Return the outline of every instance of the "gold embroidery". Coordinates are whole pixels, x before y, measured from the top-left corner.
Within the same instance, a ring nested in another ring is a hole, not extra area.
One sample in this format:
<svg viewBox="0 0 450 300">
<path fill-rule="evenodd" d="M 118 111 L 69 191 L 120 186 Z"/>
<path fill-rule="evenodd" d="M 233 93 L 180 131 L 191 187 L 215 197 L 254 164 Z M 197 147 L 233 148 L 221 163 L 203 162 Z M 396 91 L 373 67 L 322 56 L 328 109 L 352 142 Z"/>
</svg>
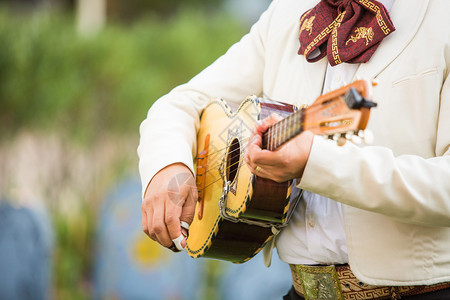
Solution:
<svg viewBox="0 0 450 300">
<path fill-rule="evenodd" d="M 310 35 L 312 34 L 312 30 L 313 22 L 315 18 L 315 16 L 313 16 L 310 18 L 305 19 L 305 21 L 301 24 L 300 33 L 301 34 L 303 30 L 305 30 L 309 32 L 309 36 Z"/>
<path fill-rule="evenodd" d="M 312 48 L 316 45 L 324 38 L 330 34 L 330 32 L 337 26 L 338 22 L 340 27 L 340 22 L 341 22 L 344 16 L 345 12 L 342 12 L 342 13 L 338 15 L 338 17 L 319 34 L 306 48 L 304 52 L 304 55 L 307 56 L 307 55 Z"/>
<path fill-rule="evenodd" d="M 351 40 L 354 43 L 361 39 L 365 38 L 366 39 L 365 44 L 366 42 L 366 46 L 373 40 L 374 34 L 374 33 L 371 27 L 368 28 L 364 27 L 360 27 L 355 30 L 356 35 L 354 36 L 350 36 L 349 40 L 346 42 L 346 46 Z"/>
<path fill-rule="evenodd" d="M 343 18 L 344 18 L 345 12 L 343 12 L 337 17 L 336 22 L 337 22 L 335 27 L 332 32 L 332 53 L 335 64 L 339 64 L 342 63 L 339 54 L 337 42 L 337 30 L 340 26 Z"/>
<path fill-rule="evenodd" d="M 359 2 L 367 8 L 371 10 L 376 13 L 376 18 L 380 28 L 386 36 L 390 33 L 391 30 L 390 30 L 385 22 L 382 17 L 381 14 L 380 8 L 371 1 L 369 0 L 359 0 Z"/>
</svg>

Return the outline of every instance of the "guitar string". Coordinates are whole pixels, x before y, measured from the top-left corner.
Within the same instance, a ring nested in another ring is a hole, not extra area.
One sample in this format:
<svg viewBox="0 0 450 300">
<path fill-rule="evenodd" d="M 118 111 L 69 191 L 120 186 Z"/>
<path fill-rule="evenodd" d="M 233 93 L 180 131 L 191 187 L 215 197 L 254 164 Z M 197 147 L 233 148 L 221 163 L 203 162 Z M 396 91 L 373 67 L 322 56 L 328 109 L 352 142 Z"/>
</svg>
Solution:
<svg viewBox="0 0 450 300">
<path fill-rule="evenodd" d="M 202 166 L 205 167 L 209 167 L 209 169 L 203 174 L 201 175 L 205 175 L 211 172 L 220 166 L 223 160 L 223 157 L 216 159 Z M 229 148 L 229 146 L 225 147 L 207 155 L 205 158 L 207 158 L 215 154 L 217 154 Z M 275 132 L 271 135 L 267 130 L 266 132 L 262 134 L 269 134 L 269 138 L 274 139 L 278 139 L 279 135 L 280 136 L 277 132 Z M 231 151 L 227 154 L 231 154 L 234 152 L 239 151 L 239 154 L 235 155 L 230 158 L 232 160 L 241 155 L 240 148 Z M 315 128 L 320 127 L 320 123 L 318 122 L 314 122 L 316 123 L 309 122 L 310 127 L 308 128 Z M 273 126 L 285 120 L 291 116 L 293 115 L 290 115 L 284 119 L 272 125 Z M 318 107 L 320 105 L 312 105 L 312 106 L 307 109 L 309 109 Z M 242 142 L 248 141 L 250 137 L 242 140 Z M 301 123 L 298 125 L 303 126 L 309 123 Z M 277 144 L 279 143 L 276 143 L 276 147 L 280 146 L 283 143 Z M 225 170 L 232 167 L 233 165 L 229 166 Z M 216 164 L 212 167 L 211 164 Z M 287 135 L 283 133 L 280 135 Z M 198 160 L 198 155 L 197 158 Z"/>
<path fill-rule="evenodd" d="M 197 191 L 200 192 L 206 190 L 206 188 L 207 188 L 212 185 L 221 180 L 223 180 L 221 176 L 219 179 L 213 181 L 208 184 L 205 183 L 205 187 Z M 239 171 L 242 167 L 246 165 L 245 161 L 243 164 L 238 167 L 237 171 Z M 244 160 L 242 159 L 240 160 L 232 165 L 232 166 L 236 164 L 240 163 Z"/>
<path fill-rule="evenodd" d="M 210 163 L 208 163 L 203 167 L 210 167 L 202 175 L 202 176 L 214 171 L 218 169 L 222 163 L 223 159 L 223 156 L 222 158 L 218 158 Z M 231 160 L 233 160 L 237 157 L 240 157 L 241 154 L 240 149 L 234 149 L 236 150 L 232 150 L 230 153 L 238 151 L 240 152 L 232 157 L 231 156 Z M 232 165 L 226 168 L 225 171 L 232 167 L 235 164 L 232 164 Z M 212 166 L 211 165 L 211 164 L 216 164 Z M 228 147 L 224 149 L 225 151 Z"/>
<path fill-rule="evenodd" d="M 313 128 L 320 127 L 320 122 L 311 122 L 307 123 L 303 122 L 298 124 L 303 127 L 306 125 L 307 126 L 311 126 L 308 128 Z M 207 157 L 215 154 L 228 148 L 230 146 L 227 146 L 223 148 L 215 151 L 216 152 L 209 153 Z M 315 104 L 317 105 L 312 105 L 308 108 L 308 112 L 309 110 L 319 108 L 319 104 Z M 271 125 L 271 127 L 283 121 L 291 116 L 292 116 L 292 114 L 287 117 Z M 274 132 L 271 137 L 274 138 L 280 136 L 275 132 Z M 198 156 L 197 156 L 193 159 L 198 159 Z M 245 138 L 248 139 L 250 138 Z"/>
<path fill-rule="evenodd" d="M 204 173 L 200 176 L 207 176 L 205 175 L 214 171 L 221 173 L 219 172 L 221 171 L 216 168 L 220 166 L 220 164 L 217 165 L 213 167 L 211 167 Z M 223 179 L 222 178 L 221 176 L 220 178 L 208 184 L 202 189 L 198 190 L 201 191 L 206 189 L 206 188 L 219 181 Z M 245 159 L 243 158 L 238 161 L 234 163 L 227 167 L 224 171 L 225 171 L 237 164 L 239 164 Z M 238 167 L 237 172 L 244 166 L 246 165 L 245 161 L 243 164 Z M 238 156 L 240 156 L 240 153 L 237 155 L 233 157 L 235 158 Z M 238 149 L 234 150 L 232 151 L 235 151 L 240 150 Z M 219 161 L 219 159 L 216 160 Z M 208 165 L 207 163 L 206 167 Z"/>
<path fill-rule="evenodd" d="M 214 168 L 220 166 L 220 164 L 223 160 L 223 155 L 221 158 L 217 158 L 208 163 L 202 166 L 207 167 Z M 208 158 L 211 156 L 215 155 L 219 155 L 220 152 L 225 151 L 231 146 L 227 146 L 225 147 L 215 151 L 210 154 L 209 154 L 204 158 Z M 269 137 L 273 139 L 279 137 L 280 135 L 275 132 Z M 239 156 L 241 148 L 228 152 L 228 154 L 231 154 L 237 151 L 239 151 Z M 249 140 L 251 138 L 249 137 L 241 140 L 241 142 L 245 142 Z M 312 128 L 321 127 L 318 125 L 314 126 L 309 127 Z M 236 158 L 236 156 L 232 156 L 231 159 L 232 160 Z M 215 166 L 211 166 L 211 164 L 214 164 L 217 163 Z M 196 158 L 198 161 L 198 156 Z M 281 134 L 284 135 L 286 134 Z M 277 147 L 279 146 L 278 144 Z"/>
<path fill-rule="evenodd" d="M 319 109 L 322 104 L 323 106 L 323 103 L 314 104 L 314 103 L 306 109 L 309 111 Z M 299 125 L 304 127 L 306 125 L 311 125 L 311 127 L 319 127 L 316 125 L 320 125 L 321 124 L 316 122 L 314 123 L 300 123 Z M 293 116 L 293 115 L 298 112 L 295 112 L 289 115 L 285 118 L 271 125 L 270 127 L 275 126 L 279 123 L 287 119 L 288 118 Z M 223 151 L 223 150 L 228 148 L 228 145 L 226 148 L 220 149 L 215 152 L 208 154 L 208 156 L 215 154 L 218 152 Z M 277 137 L 278 136 L 275 132 L 275 137 Z M 198 159 L 198 156 L 194 158 L 194 159 Z"/>
<path fill-rule="evenodd" d="M 206 184 L 204 188 L 200 189 L 199 192 L 205 190 L 210 186 L 223 179 L 222 178 L 221 176 L 219 179 L 213 181 L 213 182 Z M 215 171 L 221 171 L 216 169 L 221 164 L 218 164 L 213 167 L 211 167 L 203 174 L 201 175 L 203 176 L 210 172 Z M 243 158 L 229 166 L 224 170 L 226 170 L 232 167 L 237 164 L 239 164 L 245 159 Z M 232 153 L 239 150 L 239 154 L 234 156 L 231 158 L 232 160 L 237 157 L 241 155 L 240 149 L 235 149 L 228 153 Z M 320 123 L 316 122 L 313 126 L 313 123 L 308 123 L 312 126 L 309 128 L 313 128 L 320 127 Z M 229 148 L 229 146 L 228 146 L 214 152 L 212 153 L 216 154 Z M 238 171 L 244 166 L 247 164 L 245 162 L 239 166 L 237 170 Z M 279 135 L 275 132 L 271 137 L 271 138 L 278 137 Z M 309 109 L 315 108 L 319 106 L 320 105 L 315 105 L 308 108 Z M 224 160 L 216 159 L 217 160 L 212 162 L 216 164 L 216 161 L 222 162 Z M 272 126 L 286 119 L 286 118 L 282 120 L 272 125 Z M 249 140 L 249 138 L 246 138 L 241 141 Z M 211 164 L 209 163 L 204 166 L 208 166 Z M 209 154 L 205 157 L 209 157 L 211 154 Z M 304 123 L 300 125 L 304 125 L 307 123 Z M 267 130 L 266 132 L 262 134 L 264 134 L 268 132 Z"/>
<path fill-rule="evenodd" d="M 244 160 L 244 158 L 243 158 L 238 161 L 232 164 L 228 167 L 224 170 L 226 170 L 232 167 L 237 164 L 240 164 L 242 161 L 243 163 L 237 168 L 236 172 L 238 172 L 242 167 L 246 166 L 246 164 Z M 223 178 L 221 177 L 216 180 L 207 184 L 206 183 L 206 177 L 205 180 L 205 187 L 197 191 L 200 192 L 206 190 L 207 188 L 221 180 L 223 180 Z M 219 176 L 221 172 L 215 168 L 212 168 L 211 166 L 210 170 L 207 170 L 204 174 L 200 175 L 203 176 L 207 174 L 208 172 L 217 171 L 219 174 Z M 240 149 L 235 149 L 237 150 L 232 150 L 235 151 Z M 237 154 L 235 157 L 238 156 Z M 240 157 L 240 152 L 239 155 Z"/>
</svg>

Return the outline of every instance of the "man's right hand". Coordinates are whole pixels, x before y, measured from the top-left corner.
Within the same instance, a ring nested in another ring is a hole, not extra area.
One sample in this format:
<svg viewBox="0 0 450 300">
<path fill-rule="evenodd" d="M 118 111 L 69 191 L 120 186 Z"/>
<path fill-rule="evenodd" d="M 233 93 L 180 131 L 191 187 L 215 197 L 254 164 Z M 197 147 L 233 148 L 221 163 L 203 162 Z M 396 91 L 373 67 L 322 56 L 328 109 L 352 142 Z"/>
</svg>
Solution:
<svg viewBox="0 0 450 300">
<path fill-rule="evenodd" d="M 142 223 L 143 231 L 151 238 L 165 247 L 173 249 L 173 240 L 177 238 L 182 234 L 181 221 L 191 224 L 194 216 L 196 203 L 198 198 L 195 180 L 189 168 L 185 164 L 177 163 L 168 166 L 158 172 L 153 178 L 149 184 L 145 193 L 142 205 Z M 186 239 L 182 239 L 181 245 L 184 249 L 186 245 Z"/>
</svg>

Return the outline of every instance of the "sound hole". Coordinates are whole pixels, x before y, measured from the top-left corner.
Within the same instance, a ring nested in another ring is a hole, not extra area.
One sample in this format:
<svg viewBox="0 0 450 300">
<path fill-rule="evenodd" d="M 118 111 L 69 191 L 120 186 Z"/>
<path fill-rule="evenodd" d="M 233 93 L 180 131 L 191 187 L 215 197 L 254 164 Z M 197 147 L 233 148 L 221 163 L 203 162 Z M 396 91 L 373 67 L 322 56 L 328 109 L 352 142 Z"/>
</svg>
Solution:
<svg viewBox="0 0 450 300">
<path fill-rule="evenodd" d="M 236 137 L 235 139 L 233 139 L 228 149 L 227 157 L 227 161 L 226 172 L 227 181 L 233 183 L 236 177 L 238 171 L 240 159 L 240 145 L 239 141 Z"/>
</svg>

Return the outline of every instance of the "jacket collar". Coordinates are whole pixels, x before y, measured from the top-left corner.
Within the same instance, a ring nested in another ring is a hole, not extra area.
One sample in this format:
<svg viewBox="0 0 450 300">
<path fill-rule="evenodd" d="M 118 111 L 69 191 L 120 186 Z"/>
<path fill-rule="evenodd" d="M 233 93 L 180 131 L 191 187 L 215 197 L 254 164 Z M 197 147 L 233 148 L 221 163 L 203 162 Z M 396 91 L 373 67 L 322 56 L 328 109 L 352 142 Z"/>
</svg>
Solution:
<svg viewBox="0 0 450 300">
<path fill-rule="evenodd" d="M 370 80 L 374 79 L 395 60 L 411 41 L 417 32 L 424 17 L 430 0 L 396 0 L 391 8 L 390 15 L 396 29 L 393 33 L 384 39 L 368 63 L 364 63 L 360 65 L 355 74 L 353 79 L 360 78 Z M 315 63 L 307 63 L 303 56 L 304 61 L 303 65 L 306 76 L 302 79 L 306 88 L 303 91 L 303 97 L 310 102 L 314 101 L 322 92 L 328 62 L 326 57 Z"/>
<path fill-rule="evenodd" d="M 391 35 L 384 39 L 368 63 L 361 64 L 355 75 L 356 78 L 361 78 L 370 80 L 375 78 L 394 61 L 410 42 L 416 34 L 425 15 L 430 0 L 396 0 L 390 12 L 390 15 L 396 29 Z"/>
</svg>

